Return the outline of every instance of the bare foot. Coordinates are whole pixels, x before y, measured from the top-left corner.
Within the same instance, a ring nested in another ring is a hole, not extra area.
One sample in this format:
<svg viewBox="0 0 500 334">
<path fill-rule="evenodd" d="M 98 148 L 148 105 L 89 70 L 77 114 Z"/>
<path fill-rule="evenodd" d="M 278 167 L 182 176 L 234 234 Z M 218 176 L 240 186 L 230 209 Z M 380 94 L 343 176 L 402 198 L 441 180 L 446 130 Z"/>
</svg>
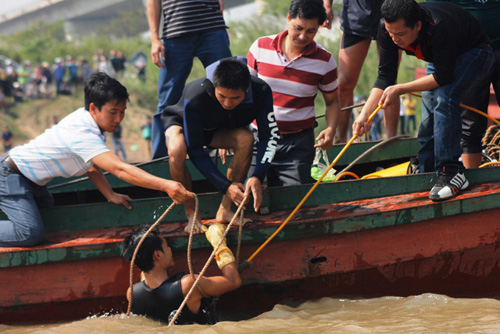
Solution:
<svg viewBox="0 0 500 334">
<path fill-rule="evenodd" d="M 202 224 L 201 221 L 202 220 L 196 219 L 198 220 L 194 221 L 194 216 L 189 218 L 188 223 L 184 230 L 186 233 L 190 233 L 192 224 L 194 223 L 194 225 L 193 229 L 194 229 L 193 233 L 197 234 L 200 233 L 204 233 L 207 229 L 207 227 Z"/>
<path fill-rule="evenodd" d="M 226 223 L 230 222 L 233 218 L 234 214 L 234 212 L 225 210 L 221 205 L 216 215 L 216 219 L 217 221 L 222 223 Z M 251 222 L 252 220 L 248 218 L 243 218 L 243 224 L 245 224 Z M 241 218 L 237 217 L 235 223 L 234 221 L 234 225 L 239 226 L 240 224 L 240 219 Z"/>
</svg>

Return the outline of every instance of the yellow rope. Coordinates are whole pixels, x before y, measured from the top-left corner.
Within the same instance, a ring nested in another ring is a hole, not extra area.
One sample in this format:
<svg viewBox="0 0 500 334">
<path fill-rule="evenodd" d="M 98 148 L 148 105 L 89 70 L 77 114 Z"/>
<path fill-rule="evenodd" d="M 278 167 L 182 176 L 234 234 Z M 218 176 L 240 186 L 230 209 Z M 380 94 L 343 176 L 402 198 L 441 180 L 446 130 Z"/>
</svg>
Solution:
<svg viewBox="0 0 500 334">
<path fill-rule="evenodd" d="M 500 165 L 500 161 L 491 161 L 493 162 L 488 162 L 483 164 L 478 167 L 480 168 L 485 168 L 483 167 L 493 166 Z"/>
<path fill-rule="evenodd" d="M 500 121 L 497 120 L 493 117 L 475 108 L 460 103 L 460 107 L 474 112 L 483 116 L 487 118 L 498 125 L 500 125 Z M 409 93 L 412 95 L 418 97 L 422 98 L 422 94 L 414 93 Z"/>
<path fill-rule="evenodd" d="M 316 182 L 292 212 L 273 234 L 247 259 L 247 262 L 251 262 L 257 255 L 284 227 L 293 217 L 303 204 L 317 187 L 328 172 L 337 162 L 347 149 L 357 137 L 356 133 L 351 139 L 345 146 L 335 159 Z M 469 106 L 463 105 L 465 104 L 460 104 L 460 107 L 477 113 L 489 119 L 500 126 L 500 121 L 499 121 L 487 114 Z M 367 122 L 370 122 L 382 106 L 380 104 L 370 116 L 367 120 Z M 414 96 L 421 97 L 423 95 L 415 93 L 409 93 Z"/>
<path fill-rule="evenodd" d="M 354 141 L 358 137 L 356 133 L 349 141 L 338 155 L 312 187 L 292 212 L 279 227 L 250 257 L 246 261 L 250 263 L 270 241 L 278 234 L 293 217 L 305 202 L 318 186 L 329 171 L 336 164 L 340 158 L 348 148 Z M 368 118 L 367 121 L 369 123 L 381 108 L 381 105 L 379 105 Z"/>
</svg>

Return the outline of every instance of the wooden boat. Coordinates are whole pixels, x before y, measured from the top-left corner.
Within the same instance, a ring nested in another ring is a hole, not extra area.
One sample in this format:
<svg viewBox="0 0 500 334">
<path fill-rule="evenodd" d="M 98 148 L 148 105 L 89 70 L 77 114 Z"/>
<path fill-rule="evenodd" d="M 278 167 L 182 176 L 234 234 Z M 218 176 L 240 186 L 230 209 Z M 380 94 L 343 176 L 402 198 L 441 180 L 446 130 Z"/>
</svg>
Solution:
<svg viewBox="0 0 500 334">
<path fill-rule="evenodd" d="M 440 203 L 431 202 L 427 197 L 433 175 L 425 174 L 325 183 L 320 185 L 282 232 L 255 257 L 251 266 L 242 272 L 243 287 L 220 298 L 218 305 L 223 319 L 243 319 L 270 309 L 277 303 L 292 305 L 311 299 L 328 296 L 369 297 L 387 295 L 408 295 L 429 292 L 458 296 L 496 296 L 500 291 L 499 249 L 500 235 L 500 168 L 467 170 L 470 187 L 456 198 Z M 120 258 L 119 242 L 139 224 L 152 224 L 171 202 L 166 197 L 147 197 L 133 200 L 133 211 L 103 202 L 59 206 L 41 211 L 50 242 L 35 248 L 0 248 L 0 324 L 57 321 L 83 318 L 90 315 L 125 311 L 126 305 L 124 294 L 128 285 L 129 264 Z M 309 190 L 311 185 L 264 189 L 263 205 L 266 214 L 246 214 L 254 221 L 243 228 L 240 262 L 249 257 L 276 229 Z M 413 139 L 394 141 L 360 161 L 356 173 L 404 161 L 416 153 L 419 144 Z M 176 266 L 171 272 L 188 271 L 186 260 L 187 235 L 183 232 L 185 219 L 181 206 L 176 206 L 160 227 L 173 249 Z M 192 247 L 192 259 L 195 270 L 201 270 L 212 250 L 203 235 L 195 235 Z M 213 218 L 221 198 L 218 193 L 199 194 L 201 219 Z M 374 143 L 353 144 L 339 164 L 345 166 Z M 236 229 L 228 235 L 228 245 L 235 250 L 238 237 Z M 218 274 L 218 268 L 212 263 L 207 275 Z M 333 158 L 342 147 L 334 147 L 329 154 Z M 86 190 L 73 190 L 83 199 Z M 87 181 L 78 181 L 63 187 L 68 187 Z M 152 163 L 161 165 L 166 169 L 165 161 Z"/>
</svg>

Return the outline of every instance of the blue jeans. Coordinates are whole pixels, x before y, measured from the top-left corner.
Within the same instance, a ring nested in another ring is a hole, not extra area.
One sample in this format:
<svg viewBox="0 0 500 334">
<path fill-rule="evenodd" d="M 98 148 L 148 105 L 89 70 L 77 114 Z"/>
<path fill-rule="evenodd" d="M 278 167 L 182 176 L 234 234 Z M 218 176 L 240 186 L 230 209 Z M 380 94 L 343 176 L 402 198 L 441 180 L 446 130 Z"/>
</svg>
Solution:
<svg viewBox="0 0 500 334">
<path fill-rule="evenodd" d="M 373 141 L 379 140 L 379 134 L 381 134 L 380 124 L 381 120 L 379 119 L 377 119 L 373 121 L 372 124 L 370 131 L 371 135 Z"/>
<path fill-rule="evenodd" d="M 27 247 L 37 245 L 44 241 L 44 228 L 39 211 L 39 207 L 49 207 L 53 205 L 53 198 L 45 186 L 38 186 L 23 176 L 12 172 L 4 162 L 0 162 L 0 208 L 7 216 L 9 220 L 4 220 L 0 221 L 0 247 Z"/>
<path fill-rule="evenodd" d="M 441 86 L 431 91 L 425 91 L 422 95 L 422 119 L 418 134 L 418 139 L 422 146 L 418 154 L 420 166 L 420 172 L 427 172 L 436 171 L 442 167 L 448 166 L 454 169 L 463 170 L 465 166 L 459 161 L 462 151 L 460 145 L 462 133 L 460 102 L 464 91 L 474 79 L 489 69 L 493 61 L 493 53 L 490 47 L 472 49 L 457 57 L 453 82 L 447 85 Z M 433 63 L 429 63 L 427 67 L 427 74 L 435 73 L 435 67 Z"/>
<path fill-rule="evenodd" d="M 229 46 L 229 38 L 225 29 L 218 29 L 195 34 L 169 39 L 163 41 L 165 49 L 165 59 L 162 61 L 166 68 L 160 69 L 158 81 L 158 97 L 159 101 L 157 111 L 153 118 L 152 127 L 152 146 L 153 158 L 159 158 L 167 155 L 164 132 L 165 130 L 161 118 L 161 114 L 166 107 L 177 103 L 181 96 L 187 79 L 191 71 L 194 57 L 198 57 L 205 68 L 209 65 L 223 58 L 231 57 L 231 52 Z"/>
</svg>

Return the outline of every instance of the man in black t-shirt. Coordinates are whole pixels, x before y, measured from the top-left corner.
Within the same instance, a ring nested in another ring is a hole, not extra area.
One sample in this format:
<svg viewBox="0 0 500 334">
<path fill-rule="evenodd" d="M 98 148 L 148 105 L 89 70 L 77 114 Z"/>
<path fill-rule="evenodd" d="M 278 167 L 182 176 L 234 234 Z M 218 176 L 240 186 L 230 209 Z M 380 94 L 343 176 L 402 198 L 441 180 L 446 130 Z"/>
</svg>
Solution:
<svg viewBox="0 0 500 334">
<path fill-rule="evenodd" d="M 377 78 L 366 104 L 353 125 L 353 132 L 360 136 L 371 127 L 366 121 L 378 104 L 384 108 L 398 101 L 401 94 L 423 90 L 422 122 L 419 129 L 418 138 L 422 146 L 418 154 L 421 172 L 436 171 L 437 181 L 429 195 L 430 199 L 436 201 L 444 200 L 455 196 L 469 184 L 464 174 L 464 166 L 459 159 L 462 152 L 460 145 L 462 131 L 460 109 L 462 93 L 475 78 L 489 69 L 493 60 L 493 53 L 489 44 L 489 40 L 479 23 L 472 15 L 457 5 L 441 2 L 418 3 L 413 0 L 386 0 L 382 6 L 382 20 L 377 37 L 380 48 L 380 58 Z M 400 49 L 411 55 L 429 62 L 426 76 L 407 83 L 396 84 L 398 69 L 398 53 Z"/>
<path fill-rule="evenodd" d="M 160 236 L 158 229 L 154 229 L 145 239 L 138 252 L 135 263 L 144 272 L 144 280 L 133 285 L 132 313 L 140 315 L 144 315 L 153 319 L 169 323 L 193 285 L 197 275 L 193 276 L 182 273 L 169 277 L 167 270 L 175 265 L 171 250 L 167 243 L 166 239 Z M 216 254 L 216 262 L 222 272 L 222 276 L 202 277 L 198 283 L 198 288 L 194 289 L 177 319 L 175 324 L 189 324 L 193 323 L 206 324 L 214 324 L 217 319 L 211 298 L 239 288 L 241 284 L 241 279 L 233 254 L 224 241 Z M 122 244 L 122 254 L 127 261 L 131 261 L 135 249 L 149 227 L 141 227 L 125 238 Z M 221 239 L 224 232 L 224 226 L 216 223 L 211 225 L 206 233 L 207 240 L 215 247 Z M 127 299 L 130 300 L 131 291 L 130 288 L 127 292 Z"/>
</svg>

